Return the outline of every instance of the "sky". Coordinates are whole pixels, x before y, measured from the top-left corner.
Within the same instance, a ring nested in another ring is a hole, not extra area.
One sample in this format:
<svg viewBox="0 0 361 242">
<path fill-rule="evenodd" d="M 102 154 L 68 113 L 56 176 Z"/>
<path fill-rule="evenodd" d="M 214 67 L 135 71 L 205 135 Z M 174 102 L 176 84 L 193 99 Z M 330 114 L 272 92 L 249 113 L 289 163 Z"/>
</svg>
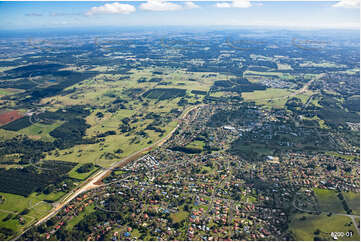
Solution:
<svg viewBox="0 0 361 242">
<path fill-rule="evenodd" d="M 246 0 L 224 1 L 171 1 L 159 0 L 137 1 L 56 1 L 25 1 L 21 2 L 15 1 L 0 1 L 0 30 L 52 28 L 65 28 L 100 27 L 105 26 L 109 27 L 116 26 L 124 27 L 131 26 L 246 26 L 273 27 L 308 28 L 360 29 L 360 0 L 320 1 L 252 1 Z"/>
</svg>

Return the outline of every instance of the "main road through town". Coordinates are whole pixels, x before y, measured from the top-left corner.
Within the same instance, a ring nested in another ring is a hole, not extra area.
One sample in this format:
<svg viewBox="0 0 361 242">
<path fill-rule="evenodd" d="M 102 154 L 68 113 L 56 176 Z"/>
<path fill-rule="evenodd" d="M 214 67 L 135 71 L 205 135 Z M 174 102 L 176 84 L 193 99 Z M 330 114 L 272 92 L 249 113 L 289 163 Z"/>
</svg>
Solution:
<svg viewBox="0 0 361 242">
<path fill-rule="evenodd" d="M 178 120 L 179 121 L 176 127 L 172 130 L 166 136 L 155 143 L 140 150 L 126 157 L 121 160 L 114 163 L 108 168 L 104 168 L 99 171 L 80 185 L 76 190 L 70 193 L 59 202 L 47 215 L 38 221 L 35 225 L 38 225 L 46 221 L 56 214 L 65 206 L 72 200 L 82 193 L 98 187 L 103 179 L 108 175 L 116 168 L 121 166 L 131 161 L 155 147 L 160 146 L 166 142 L 179 127 L 181 122 L 187 115 L 191 111 L 204 105 L 198 105 L 185 110 L 184 112 Z"/>
</svg>

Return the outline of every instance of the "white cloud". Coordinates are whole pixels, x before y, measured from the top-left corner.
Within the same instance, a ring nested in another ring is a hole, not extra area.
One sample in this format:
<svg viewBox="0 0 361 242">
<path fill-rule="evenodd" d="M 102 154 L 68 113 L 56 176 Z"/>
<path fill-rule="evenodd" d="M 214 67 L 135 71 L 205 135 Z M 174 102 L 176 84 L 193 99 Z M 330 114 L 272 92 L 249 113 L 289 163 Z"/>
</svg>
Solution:
<svg viewBox="0 0 361 242">
<path fill-rule="evenodd" d="M 165 2 L 161 0 L 149 0 L 145 3 L 140 4 L 140 8 L 144 10 L 155 11 L 171 11 L 178 10 L 182 9 L 182 6 L 180 5 L 168 2 Z"/>
<path fill-rule="evenodd" d="M 252 5 L 249 0 L 235 0 L 231 2 L 233 3 L 222 2 L 221 4 L 220 2 L 215 5 L 218 8 L 248 8 L 252 6 Z"/>
<path fill-rule="evenodd" d="M 136 9 L 133 5 L 127 4 L 121 4 L 116 2 L 114 3 L 108 3 L 98 7 L 93 7 L 85 14 L 89 16 L 97 14 L 129 14 L 135 11 L 136 11 Z"/>
<path fill-rule="evenodd" d="M 199 6 L 192 2 L 185 2 L 184 4 L 186 9 L 190 9 L 199 8 Z"/>
<path fill-rule="evenodd" d="M 339 2 L 331 6 L 335 7 L 352 8 L 359 8 L 360 6 L 360 0 L 340 0 Z"/>
<path fill-rule="evenodd" d="M 232 2 L 232 6 L 235 8 L 248 8 L 252 6 L 249 0 L 236 0 Z"/>
<path fill-rule="evenodd" d="M 215 7 L 216 6 L 218 8 L 231 8 L 231 4 L 229 3 L 216 3 Z"/>
</svg>

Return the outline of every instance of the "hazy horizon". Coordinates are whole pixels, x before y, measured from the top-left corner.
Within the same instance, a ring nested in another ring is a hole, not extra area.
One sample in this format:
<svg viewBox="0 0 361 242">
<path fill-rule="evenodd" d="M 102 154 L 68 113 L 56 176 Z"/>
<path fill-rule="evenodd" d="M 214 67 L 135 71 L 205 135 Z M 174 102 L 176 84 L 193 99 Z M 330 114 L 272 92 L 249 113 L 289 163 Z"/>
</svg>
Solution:
<svg viewBox="0 0 361 242">
<path fill-rule="evenodd" d="M 206 27 L 221 27 L 225 26 L 241 28 L 276 28 L 309 29 L 359 29 L 360 16 L 358 0 L 324 1 L 278 1 L 250 1 L 246 0 L 226 1 L 177 1 L 150 0 L 146 1 L 114 1 L 102 2 L 98 1 L 62 2 L 34 2 L 30 1 L 22 2 L 5 1 L 0 2 L 0 15 L 3 20 L 0 24 L 0 30 L 24 30 L 29 29 L 66 28 L 127 27 L 173 26 Z"/>
</svg>

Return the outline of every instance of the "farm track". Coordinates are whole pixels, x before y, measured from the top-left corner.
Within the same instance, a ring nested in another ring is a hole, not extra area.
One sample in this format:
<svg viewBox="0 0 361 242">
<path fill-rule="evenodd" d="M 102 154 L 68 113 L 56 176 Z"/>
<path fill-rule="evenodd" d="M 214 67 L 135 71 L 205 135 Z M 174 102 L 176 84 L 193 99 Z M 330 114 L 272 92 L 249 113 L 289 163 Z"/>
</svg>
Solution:
<svg viewBox="0 0 361 242">
<path fill-rule="evenodd" d="M 359 217 L 358 218 L 361 216 L 346 214 L 335 214 L 338 215 L 345 216 L 349 217 L 352 221 L 355 228 L 359 235 L 360 235 L 360 230 L 358 226 L 357 225 L 357 221 L 356 223 L 355 217 Z"/>
</svg>

